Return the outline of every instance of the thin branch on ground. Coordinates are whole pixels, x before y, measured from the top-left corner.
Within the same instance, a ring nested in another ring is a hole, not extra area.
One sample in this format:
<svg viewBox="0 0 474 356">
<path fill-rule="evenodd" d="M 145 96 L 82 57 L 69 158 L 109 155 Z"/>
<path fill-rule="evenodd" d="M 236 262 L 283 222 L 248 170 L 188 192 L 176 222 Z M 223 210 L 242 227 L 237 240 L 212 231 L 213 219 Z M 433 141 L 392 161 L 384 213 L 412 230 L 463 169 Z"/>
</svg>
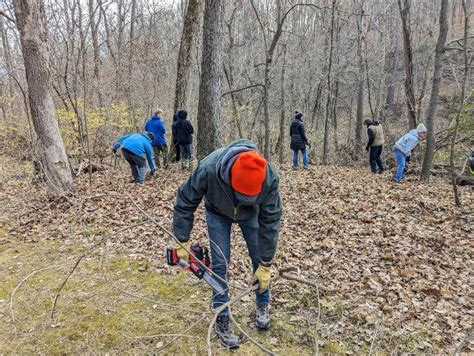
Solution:
<svg viewBox="0 0 474 356">
<path fill-rule="evenodd" d="M 68 280 L 74 272 L 82 260 L 87 254 L 107 240 L 117 235 L 122 232 L 144 224 L 148 223 L 148 221 L 143 221 L 133 225 L 127 226 L 104 237 L 90 247 L 84 252 L 82 253 L 76 261 L 73 267 L 68 274 L 61 284 L 55 296 L 51 309 L 50 313 L 50 317 L 53 322 L 54 316 L 57 301 L 62 290 L 66 284 Z"/>
<path fill-rule="evenodd" d="M 244 330 L 240 325 L 235 319 L 231 311 L 231 308 L 229 308 L 229 313 L 230 319 L 236 326 L 243 335 L 251 342 L 257 347 L 264 352 L 270 355 L 277 355 L 277 354 L 270 350 L 266 348 L 261 344 L 253 338 L 246 332 Z"/>
<path fill-rule="evenodd" d="M 13 321 L 15 321 L 15 318 L 13 308 L 14 297 L 16 292 L 21 286 L 24 283 L 31 277 L 37 273 L 50 269 L 59 268 L 62 266 L 60 265 L 54 265 L 56 266 L 51 266 L 39 269 L 36 270 L 32 272 L 20 281 L 20 282 L 14 289 L 10 297 L 10 313 Z"/>
</svg>

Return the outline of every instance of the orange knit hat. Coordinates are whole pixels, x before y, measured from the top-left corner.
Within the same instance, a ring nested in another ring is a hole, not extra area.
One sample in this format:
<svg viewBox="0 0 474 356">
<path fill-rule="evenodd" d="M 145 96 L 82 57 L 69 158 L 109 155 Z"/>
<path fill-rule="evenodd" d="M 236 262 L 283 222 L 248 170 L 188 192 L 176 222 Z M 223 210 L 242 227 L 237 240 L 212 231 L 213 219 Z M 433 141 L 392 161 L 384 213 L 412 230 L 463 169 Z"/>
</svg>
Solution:
<svg viewBox="0 0 474 356">
<path fill-rule="evenodd" d="M 235 161 L 231 169 L 231 185 L 233 189 L 239 193 L 249 196 L 253 196 L 258 195 L 261 191 L 263 183 L 265 179 L 267 162 L 257 151 L 248 151 L 247 152 L 241 153 Z"/>
</svg>

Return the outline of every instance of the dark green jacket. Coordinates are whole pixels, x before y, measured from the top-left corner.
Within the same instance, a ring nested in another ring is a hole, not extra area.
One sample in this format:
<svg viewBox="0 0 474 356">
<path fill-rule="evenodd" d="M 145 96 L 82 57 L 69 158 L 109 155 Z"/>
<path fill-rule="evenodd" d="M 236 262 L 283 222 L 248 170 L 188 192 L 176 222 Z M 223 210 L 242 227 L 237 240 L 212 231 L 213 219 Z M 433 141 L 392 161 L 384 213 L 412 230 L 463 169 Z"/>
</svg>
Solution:
<svg viewBox="0 0 474 356">
<path fill-rule="evenodd" d="M 273 168 L 267 163 L 266 177 L 262 186 L 262 190 L 254 204 L 248 205 L 237 202 L 232 187 L 221 177 L 220 170 L 222 159 L 231 148 L 245 148 L 257 150 L 256 146 L 249 140 L 239 140 L 224 148 L 218 149 L 204 158 L 190 176 L 181 186 L 178 191 L 174 209 L 173 226 L 176 237 L 183 242 L 188 240 L 192 229 L 194 218 L 194 212 L 204 197 L 206 209 L 229 218 L 237 222 L 251 218 L 258 214 L 259 230 L 259 250 L 261 260 L 266 262 L 271 261 L 275 253 L 279 234 L 281 211 L 281 205 L 278 187 L 279 177 Z"/>
</svg>

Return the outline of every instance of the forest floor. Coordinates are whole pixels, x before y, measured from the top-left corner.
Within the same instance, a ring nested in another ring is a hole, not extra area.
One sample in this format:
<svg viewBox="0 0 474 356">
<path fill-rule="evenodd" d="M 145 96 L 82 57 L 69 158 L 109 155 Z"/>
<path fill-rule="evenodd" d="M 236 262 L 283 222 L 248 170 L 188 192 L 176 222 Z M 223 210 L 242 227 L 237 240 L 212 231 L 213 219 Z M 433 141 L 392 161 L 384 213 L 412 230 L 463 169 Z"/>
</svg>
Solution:
<svg viewBox="0 0 474 356">
<path fill-rule="evenodd" d="M 463 208 L 454 208 L 451 187 L 446 180 L 435 178 L 428 184 L 422 184 L 412 175 L 401 185 L 392 184 L 390 175 L 371 175 L 367 169 L 313 166 L 307 171 L 281 168 L 282 225 L 275 268 L 296 268 L 295 274 L 316 283 L 320 288 L 279 278 L 272 288 L 272 329 L 259 333 L 253 325 L 253 297 L 246 296 L 231 308 L 236 320 L 250 336 L 272 351 L 283 354 L 310 354 L 316 352 L 369 353 L 391 352 L 444 353 L 458 351 L 473 352 L 472 333 L 473 313 L 470 284 L 473 259 L 472 232 L 474 191 L 470 188 L 461 188 Z M 102 353 L 106 352 L 207 354 L 206 334 L 212 315 L 209 308 L 210 288 L 189 273 L 167 267 L 164 250 L 171 242 L 168 236 L 135 205 L 169 229 L 176 189 L 187 176 L 175 167 L 160 171 L 144 185 L 130 185 L 126 166 L 94 173 L 91 187 L 86 174 L 76 179 L 76 193 L 68 197 L 49 199 L 44 191 L 31 183 L 27 168 L 2 157 L 0 191 L 0 353 Z M 250 261 L 238 229 L 234 229 L 230 278 L 236 288 L 248 287 L 251 275 Z M 197 214 L 191 240 L 206 242 L 205 218 L 201 207 Z M 237 353 L 242 355 L 262 353 L 247 339 Z M 212 339 L 212 352 L 227 353 Z M 78 261 L 78 265 L 58 295 L 58 290 Z"/>
</svg>

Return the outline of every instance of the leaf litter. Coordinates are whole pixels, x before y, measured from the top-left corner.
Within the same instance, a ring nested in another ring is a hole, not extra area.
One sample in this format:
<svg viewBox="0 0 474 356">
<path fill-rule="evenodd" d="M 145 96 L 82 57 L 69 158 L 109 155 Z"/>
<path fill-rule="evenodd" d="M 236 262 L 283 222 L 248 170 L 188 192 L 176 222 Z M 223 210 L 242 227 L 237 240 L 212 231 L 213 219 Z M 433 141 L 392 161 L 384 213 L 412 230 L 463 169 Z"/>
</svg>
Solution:
<svg viewBox="0 0 474 356">
<path fill-rule="evenodd" d="M 281 177 L 280 184 L 283 212 L 278 251 L 275 260 L 277 268 L 296 267 L 298 275 L 316 282 L 322 287 L 319 307 L 313 287 L 279 280 L 274 287 L 272 308 L 274 317 L 292 325 L 306 326 L 288 331 L 310 343 L 308 332 L 315 333 L 320 341 L 336 342 L 349 352 L 367 352 L 369 348 L 413 352 L 452 352 L 456 349 L 474 351 L 468 335 L 472 327 L 473 313 L 471 272 L 473 259 L 472 232 L 474 194 L 472 188 L 460 188 L 464 206 L 457 209 L 453 203 L 451 187 L 440 178 L 433 178 L 429 184 L 422 184 L 414 176 L 402 185 L 391 183 L 389 175 L 373 175 L 360 169 L 316 166 L 307 171 L 294 171 L 283 167 L 279 170 Z M 43 239 L 70 240 L 89 244 L 109 233 L 147 220 L 124 194 L 129 192 L 139 205 L 166 227 L 171 228 L 173 205 L 177 188 L 187 175 L 175 167 L 160 171 L 143 185 L 130 184 L 127 169 L 109 169 L 93 174 L 93 184 L 90 188 L 87 176 L 81 176 L 75 181 L 76 192 L 72 196 L 50 199 L 40 188 L 13 180 L 2 183 L 1 198 L 3 209 L 2 220 L 8 221 L 6 239 L 33 242 Z M 177 273 L 166 265 L 164 250 L 171 242 L 160 228 L 151 224 L 142 224 L 106 242 L 106 249 L 111 253 L 126 252 L 131 259 L 146 261 L 140 268 L 146 269 L 149 262 L 158 273 Z M 249 285 L 251 266 L 244 242 L 236 226 L 233 230 L 233 249 L 229 279 L 242 286 Z M 206 243 L 207 233 L 202 205 L 196 212 L 192 240 Z M 274 335 L 269 340 L 270 345 L 278 345 Z M 308 318 L 308 325 L 294 316 Z"/>
</svg>

